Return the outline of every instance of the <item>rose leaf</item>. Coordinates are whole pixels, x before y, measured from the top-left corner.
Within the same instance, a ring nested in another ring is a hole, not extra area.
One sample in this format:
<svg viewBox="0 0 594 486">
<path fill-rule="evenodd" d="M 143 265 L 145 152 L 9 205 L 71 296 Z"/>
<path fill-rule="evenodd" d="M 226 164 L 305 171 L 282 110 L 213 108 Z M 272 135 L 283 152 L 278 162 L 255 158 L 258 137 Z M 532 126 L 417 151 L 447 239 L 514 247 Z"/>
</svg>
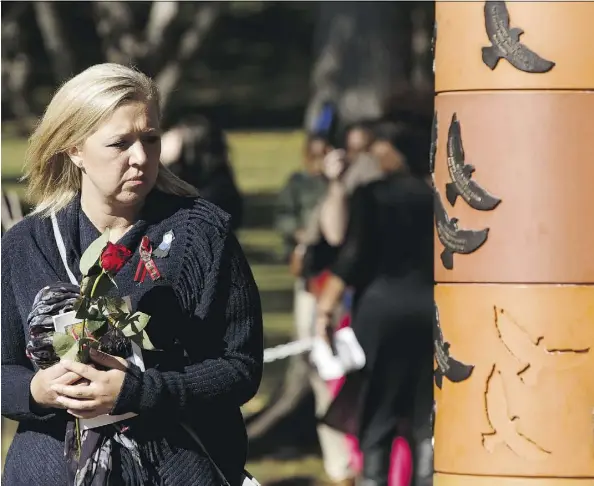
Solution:
<svg viewBox="0 0 594 486">
<path fill-rule="evenodd" d="M 93 266 L 97 265 L 100 257 L 109 240 L 109 230 L 106 230 L 100 237 L 91 243 L 81 257 L 79 267 L 81 274 L 85 276 L 87 275 Z"/>
</svg>

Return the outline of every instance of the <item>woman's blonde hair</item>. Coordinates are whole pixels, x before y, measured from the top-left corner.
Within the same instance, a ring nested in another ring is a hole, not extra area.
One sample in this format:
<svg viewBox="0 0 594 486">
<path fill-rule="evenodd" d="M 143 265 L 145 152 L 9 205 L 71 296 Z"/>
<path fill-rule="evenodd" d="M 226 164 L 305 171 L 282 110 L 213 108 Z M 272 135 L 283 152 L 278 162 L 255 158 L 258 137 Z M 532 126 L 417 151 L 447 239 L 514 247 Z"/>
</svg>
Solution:
<svg viewBox="0 0 594 486">
<path fill-rule="evenodd" d="M 111 117 L 116 109 L 127 103 L 136 101 L 145 102 L 154 102 L 159 108 L 159 94 L 155 83 L 146 75 L 135 69 L 114 63 L 105 63 L 92 66 L 69 80 L 54 95 L 37 127 L 31 136 L 25 156 L 25 172 L 24 179 L 28 180 L 28 196 L 36 205 L 33 213 L 39 213 L 46 216 L 67 206 L 81 188 L 81 170 L 72 162 L 67 154 L 68 150 L 83 143 L 104 122 Z M 180 179 L 164 166 L 160 164 L 156 187 L 164 192 L 189 197 L 197 196 L 198 192 L 194 187 Z"/>
</svg>

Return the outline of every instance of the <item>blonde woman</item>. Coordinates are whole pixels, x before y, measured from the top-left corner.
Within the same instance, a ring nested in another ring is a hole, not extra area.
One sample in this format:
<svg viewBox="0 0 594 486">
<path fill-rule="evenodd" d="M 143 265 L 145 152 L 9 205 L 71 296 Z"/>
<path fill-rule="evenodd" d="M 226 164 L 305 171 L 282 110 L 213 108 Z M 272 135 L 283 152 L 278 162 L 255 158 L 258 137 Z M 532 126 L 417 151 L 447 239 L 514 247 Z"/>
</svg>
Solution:
<svg viewBox="0 0 594 486">
<path fill-rule="evenodd" d="M 68 81 L 57 91 L 29 142 L 26 163 L 29 194 L 36 203 L 35 211 L 2 237 L 1 383 L 2 415 L 20 423 L 7 456 L 3 480 L 12 486 L 116 485 L 220 485 L 222 474 L 232 486 L 240 483 L 246 457 L 247 441 L 240 408 L 258 390 L 262 369 L 262 322 L 259 296 L 249 266 L 230 228 L 227 214 L 199 197 L 192 187 L 178 179 L 160 164 L 159 100 L 155 84 L 141 72 L 114 63 L 93 66 Z M 142 351 L 146 371 L 106 354 L 96 353 L 91 357 L 98 367 L 63 360 L 51 365 L 52 350 L 29 326 L 45 321 L 73 300 L 78 291 L 69 272 L 80 282 L 79 260 L 86 247 L 108 228 L 111 241 L 126 246 L 133 254 L 115 277 L 119 296 L 130 296 L 133 309 L 152 315 L 147 331 L 158 351 Z M 109 413 L 116 414 L 135 413 L 135 418 L 82 432 L 82 444 L 75 444 L 74 417 L 88 419 Z M 134 279 L 140 263 L 139 246 L 145 236 L 154 249 L 163 243 L 164 251 L 152 258 L 161 276 Z M 52 222 L 57 222 L 64 258 L 60 254 Z"/>
</svg>

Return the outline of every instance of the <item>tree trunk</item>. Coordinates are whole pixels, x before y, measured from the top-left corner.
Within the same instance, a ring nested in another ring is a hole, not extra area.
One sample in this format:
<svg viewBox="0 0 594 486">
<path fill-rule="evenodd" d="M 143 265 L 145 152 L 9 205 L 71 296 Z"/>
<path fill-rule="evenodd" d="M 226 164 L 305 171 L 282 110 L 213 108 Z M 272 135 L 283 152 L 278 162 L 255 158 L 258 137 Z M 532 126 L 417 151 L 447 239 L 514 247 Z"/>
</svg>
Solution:
<svg viewBox="0 0 594 486">
<path fill-rule="evenodd" d="M 416 3 L 412 10 L 412 66 L 411 81 L 412 87 L 415 91 L 430 92 L 433 94 L 434 87 L 433 64 L 433 55 L 431 47 L 433 32 L 435 8 L 433 2 Z"/>
<path fill-rule="evenodd" d="M 29 57 L 25 53 L 20 53 L 12 59 L 3 59 L 2 64 L 2 76 L 3 80 L 2 85 L 3 97 L 9 105 L 10 109 L 16 120 L 18 131 L 20 135 L 27 135 L 30 129 L 30 125 L 34 116 L 27 94 L 28 81 L 30 77 L 31 69 Z"/>
<path fill-rule="evenodd" d="M 49 56 L 56 81 L 59 83 L 71 77 L 74 73 L 73 55 L 68 42 L 65 37 L 61 18 L 56 9 L 56 5 L 54 2 L 42 1 L 33 3 L 36 19 L 41 32 L 45 48 Z"/>
<path fill-rule="evenodd" d="M 173 92 L 180 80 L 183 69 L 189 60 L 193 59 L 205 39 L 220 16 L 225 7 L 225 3 L 213 2 L 206 2 L 199 6 L 194 18 L 194 22 L 183 35 L 180 41 L 179 48 L 176 56 L 169 61 L 156 77 L 156 82 L 160 92 L 162 106 L 164 111 L 168 103 Z"/>
<path fill-rule="evenodd" d="M 7 103 L 16 121 L 18 132 L 22 135 L 28 135 L 33 115 L 28 96 L 28 83 L 31 72 L 31 65 L 29 57 L 24 51 L 20 19 L 28 15 L 30 11 L 26 2 L 12 4 L 4 9 L 1 28 L 2 48 L 2 61 L 1 65 L 2 79 L 2 100 Z"/>
<path fill-rule="evenodd" d="M 132 64 L 135 60 L 137 56 L 137 43 L 132 32 L 132 15 L 129 7 L 126 2 L 112 1 L 95 1 L 92 6 L 95 15 L 97 30 L 102 42 L 103 52 L 107 62 L 123 64 Z"/>
<path fill-rule="evenodd" d="M 306 114 L 305 127 L 312 130 L 315 118 L 324 102 L 333 101 L 337 106 L 340 119 L 342 125 L 365 119 L 376 118 L 384 115 L 386 102 L 394 93 L 408 88 L 411 69 L 411 35 L 410 6 L 404 2 L 320 2 L 314 45 L 317 59 L 312 72 L 312 95 Z"/>
<path fill-rule="evenodd" d="M 156 1 L 152 3 L 146 30 L 145 39 L 148 51 L 152 52 L 158 49 L 158 47 L 164 44 L 166 34 L 168 29 L 179 14 L 179 3 L 175 1 L 164 2 Z"/>
</svg>

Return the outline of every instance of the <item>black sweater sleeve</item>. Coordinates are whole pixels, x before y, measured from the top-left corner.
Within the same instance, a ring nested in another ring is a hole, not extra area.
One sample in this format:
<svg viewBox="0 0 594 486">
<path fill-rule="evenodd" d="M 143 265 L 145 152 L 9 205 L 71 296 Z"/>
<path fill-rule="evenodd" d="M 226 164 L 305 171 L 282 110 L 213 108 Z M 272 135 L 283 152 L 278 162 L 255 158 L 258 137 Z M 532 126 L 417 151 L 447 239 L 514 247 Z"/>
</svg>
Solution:
<svg viewBox="0 0 594 486">
<path fill-rule="evenodd" d="M 1 383 L 1 405 L 2 415 L 10 419 L 19 421 L 26 420 L 49 420 L 55 416 L 51 409 L 43 409 L 35 405 L 30 393 L 30 383 L 35 373 L 31 363 L 25 354 L 26 340 L 23 326 L 16 302 L 13 289 L 11 267 L 11 256 L 17 253 L 10 250 L 13 239 L 7 234 L 2 239 L 1 259 L 2 263 L 1 282 Z"/>
<path fill-rule="evenodd" d="M 363 186 L 354 191 L 349 204 L 349 220 L 344 242 L 332 267 L 331 271 L 349 285 L 357 286 L 364 282 L 372 264 L 373 253 L 370 248 L 370 242 L 373 237 L 372 224 L 374 213 L 373 202 L 370 191 L 372 186 Z"/>
<path fill-rule="evenodd" d="M 194 287 L 196 279 L 203 282 L 201 295 L 190 301 L 194 303 L 194 314 L 204 322 L 200 325 L 224 326 L 220 351 L 210 358 L 185 367 L 184 372 L 171 371 L 161 372 L 156 369 L 150 369 L 142 373 L 131 371 L 127 375 L 113 413 L 135 412 L 139 414 L 153 412 L 182 413 L 193 410 L 201 404 L 215 404 L 241 406 L 256 394 L 261 380 L 263 361 L 263 336 L 261 307 L 259 295 L 252 273 L 238 242 L 231 232 L 224 239 L 222 251 L 218 252 L 211 249 L 207 253 L 221 254 L 202 278 L 195 278 L 202 273 L 197 269 L 206 252 L 200 251 L 201 245 L 195 245 L 194 256 L 186 260 L 182 275 L 182 294 L 190 292 L 199 293 Z"/>
</svg>

